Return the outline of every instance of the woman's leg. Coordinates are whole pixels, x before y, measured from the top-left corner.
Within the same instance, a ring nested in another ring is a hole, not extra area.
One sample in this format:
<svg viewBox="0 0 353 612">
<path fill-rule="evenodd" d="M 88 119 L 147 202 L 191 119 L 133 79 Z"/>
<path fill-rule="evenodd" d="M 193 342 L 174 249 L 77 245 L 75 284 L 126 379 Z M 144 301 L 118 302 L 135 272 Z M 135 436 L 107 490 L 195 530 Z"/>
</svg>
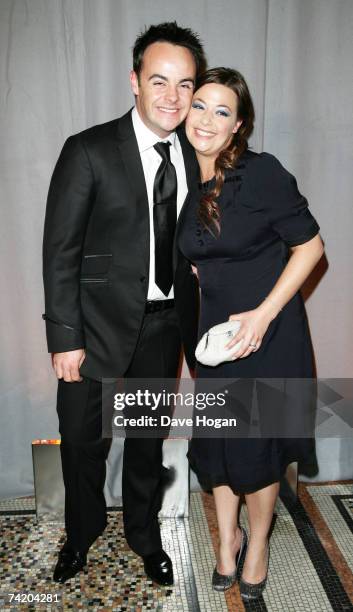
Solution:
<svg viewBox="0 0 353 612">
<path fill-rule="evenodd" d="M 262 489 L 250 494 L 245 495 L 248 512 L 250 531 L 250 537 L 242 574 L 244 581 L 254 584 L 260 582 L 265 578 L 267 571 L 267 556 L 268 536 L 273 516 L 274 509 L 279 490 L 279 483 L 277 482 Z"/>
<path fill-rule="evenodd" d="M 234 572 L 235 566 L 235 556 L 240 547 L 241 541 L 241 532 L 238 526 L 238 519 L 239 497 L 233 493 L 229 486 L 222 485 L 214 488 L 213 491 L 215 503 L 218 526 L 219 538 L 219 551 L 217 557 L 217 570 L 220 574 L 229 575 Z"/>
</svg>

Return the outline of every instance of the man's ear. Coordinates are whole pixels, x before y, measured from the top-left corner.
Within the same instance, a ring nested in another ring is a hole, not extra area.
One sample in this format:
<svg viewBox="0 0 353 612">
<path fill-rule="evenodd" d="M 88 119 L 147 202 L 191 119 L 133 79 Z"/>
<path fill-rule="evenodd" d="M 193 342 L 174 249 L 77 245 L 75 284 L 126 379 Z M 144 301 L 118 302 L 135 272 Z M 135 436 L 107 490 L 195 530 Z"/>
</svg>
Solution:
<svg viewBox="0 0 353 612">
<path fill-rule="evenodd" d="M 236 133 L 240 127 L 243 121 L 241 120 L 237 121 L 237 122 L 232 131 L 234 132 L 232 133 Z"/>
<path fill-rule="evenodd" d="M 134 70 L 131 70 L 130 73 L 130 81 L 132 90 L 135 96 L 137 96 L 139 92 L 138 76 Z"/>
</svg>

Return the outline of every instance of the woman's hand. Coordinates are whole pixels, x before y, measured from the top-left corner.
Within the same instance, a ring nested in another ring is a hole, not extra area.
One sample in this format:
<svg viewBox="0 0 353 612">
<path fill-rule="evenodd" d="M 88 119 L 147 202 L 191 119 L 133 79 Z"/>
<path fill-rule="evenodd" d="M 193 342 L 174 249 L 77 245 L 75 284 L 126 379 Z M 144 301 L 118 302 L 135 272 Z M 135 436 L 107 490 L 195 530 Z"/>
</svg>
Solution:
<svg viewBox="0 0 353 612">
<path fill-rule="evenodd" d="M 234 359 L 239 358 L 244 358 L 248 356 L 259 349 L 262 343 L 262 340 L 271 322 L 278 313 L 272 304 L 265 301 L 258 308 L 245 312 L 231 315 L 228 320 L 237 320 L 241 322 L 241 326 L 236 336 L 226 345 L 226 349 L 235 346 L 241 339 L 243 341 L 238 351 L 233 355 Z"/>
</svg>

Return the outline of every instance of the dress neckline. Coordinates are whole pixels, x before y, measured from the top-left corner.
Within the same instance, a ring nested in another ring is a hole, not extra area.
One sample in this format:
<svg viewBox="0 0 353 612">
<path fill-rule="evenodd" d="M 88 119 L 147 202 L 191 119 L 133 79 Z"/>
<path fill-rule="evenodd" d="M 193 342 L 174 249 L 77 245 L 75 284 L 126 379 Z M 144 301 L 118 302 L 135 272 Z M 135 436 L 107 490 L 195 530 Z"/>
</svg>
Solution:
<svg viewBox="0 0 353 612">
<path fill-rule="evenodd" d="M 199 189 L 202 191 L 207 191 L 209 188 L 211 184 L 215 182 L 215 177 L 214 175 L 211 179 L 202 182 L 201 179 L 198 183 Z"/>
</svg>

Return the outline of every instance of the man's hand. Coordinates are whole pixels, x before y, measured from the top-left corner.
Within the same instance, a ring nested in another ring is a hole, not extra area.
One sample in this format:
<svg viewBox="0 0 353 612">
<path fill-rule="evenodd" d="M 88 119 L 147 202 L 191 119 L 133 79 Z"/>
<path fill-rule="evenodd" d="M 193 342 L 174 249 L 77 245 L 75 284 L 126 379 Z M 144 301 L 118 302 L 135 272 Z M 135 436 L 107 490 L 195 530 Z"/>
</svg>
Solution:
<svg viewBox="0 0 353 612">
<path fill-rule="evenodd" d="M 52 365 L 58 379 L 62 379 L 66 382 L 78 382 L 82 381 L 82 377 L 80 376 L 79 369 L 83 362 L 86 354 L 84 348 L 71 351 L 52 354 Z"/>
</svg>

